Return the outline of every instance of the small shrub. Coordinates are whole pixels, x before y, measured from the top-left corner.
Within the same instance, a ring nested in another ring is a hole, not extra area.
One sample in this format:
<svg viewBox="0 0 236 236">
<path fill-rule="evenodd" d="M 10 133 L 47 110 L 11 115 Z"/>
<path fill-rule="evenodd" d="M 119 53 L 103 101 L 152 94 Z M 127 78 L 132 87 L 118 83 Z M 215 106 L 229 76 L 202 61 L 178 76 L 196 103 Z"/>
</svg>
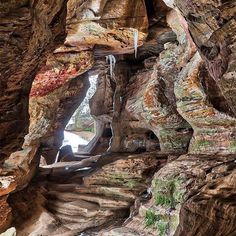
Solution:
<svg viewBox="0 0 236 236">
<path fill-rule="evenodd" d="M 156 194 L 155 199 L 156 205 L 159 205 L 168 207 L 172 207 L 173 205 L 173 200 L 170 198 L 161 194 Z"/>
<path fill-rule="evenodd" d="M 157 221 L 161 218 L 152 211 L 151 210 L 147 210 L 146 212 L 145 219 L 145 225 L 146 227 L 155 226 Z"/>
<path fill-rule="evenodd" d="M 158 232 L 158 235 L 160 236 L 164 236 L 166 234 L 168 227 L 168 222 L 166 222 L 163 218 L 163 216 L 155 214 L 153 211 L 149 210 L 146 211 L 145 220 L 145 226 L 147 227 L 151 227 L 155 228 Z"/>
<path fill-rule="evenodd" d="M 160 220 L 156 223 L 156 228 L 158 229 L 159 235 L 160 236 L 164 236 L 166 234 L 167 226 L 168 228 L 168 223 Z"/>
<path fill-rule="evenodd" d="M 171 208 L 175 208 L 177 204 L 181 203 L 183 200 L 185 189 L 182 189 L 182 180 L 180 179 L 170 179 L 168 180 L 156 180 L 154 185 L 155 187 L 154 192 L 154 196 L 156 204 L 157 205 L 165 206 L 166 207 Z"/>
</svg>

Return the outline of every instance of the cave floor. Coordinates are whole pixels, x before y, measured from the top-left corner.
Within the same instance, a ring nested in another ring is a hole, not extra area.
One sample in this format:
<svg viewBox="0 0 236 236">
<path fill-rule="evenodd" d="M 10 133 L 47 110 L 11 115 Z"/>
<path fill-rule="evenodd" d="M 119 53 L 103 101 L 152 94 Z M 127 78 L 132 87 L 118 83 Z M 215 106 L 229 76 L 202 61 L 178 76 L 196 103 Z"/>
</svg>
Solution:
<svg viewBox="0 0 236 236">
<path fill-rule="evenodd" d="M 138 154 L 120 153 L 108 154 L 93 156 L 80 161 L 66 162 L 61 162 L 46 166 L 40 167 L 37 175 L 30 186 L 25 190 L 15 194 L 11 197 L 12 207 L 14 204 L 16 222 L 18 235 L 35 235 L 40 231 L 42 236 L 47 235 L 77 235 L 87 230 L 95 229 L 88 235 L 100 235 L 95 233 L 104 227 L 107 229 L 109 225 L 113 226 L 117 224 L 121 225 L 123 221 L 129 217 L 130 213 L 130 207 L 141 197 L 144 202 L 147 195 L 146 191 L 150 184 L 154 173 L 166 164 L 168 154 L 151 152 Z M 16 215 L 20 216 L 23 212 L 27 212 L 28 215 L 23 224 Z M 26 207 L 19 203 L 26 201 L 25 196 L 31 196 Z M 32 194 L 25 194 L 27 191 L 34 192 L 34 197 L 32 200 Z"/>
</svg>

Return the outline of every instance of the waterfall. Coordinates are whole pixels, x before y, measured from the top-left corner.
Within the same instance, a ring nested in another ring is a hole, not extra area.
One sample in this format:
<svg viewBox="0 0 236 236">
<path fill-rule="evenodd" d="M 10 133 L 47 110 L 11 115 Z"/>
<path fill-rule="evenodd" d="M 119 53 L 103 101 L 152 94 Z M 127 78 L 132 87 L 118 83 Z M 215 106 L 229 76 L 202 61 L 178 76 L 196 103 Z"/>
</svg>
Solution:
<svg viewBox="0 0 236 236">
<path fill-rule="evenodd" d="M 116 57 L 115 59 L 114 55 L 108 55 L 107 57 L 106 55 L 106 60 L 110 65 L 110 73 L 111 79 L 113 76 L 113 72 L 115 67 L 116 61 Z"/>
<path fill-rule="evenodd" d="M 137 29 L 134 29 L 133 32 L 134 46 L 135 58 L 137 58 L 138 46 L 139 32 Z"/>
</svg>

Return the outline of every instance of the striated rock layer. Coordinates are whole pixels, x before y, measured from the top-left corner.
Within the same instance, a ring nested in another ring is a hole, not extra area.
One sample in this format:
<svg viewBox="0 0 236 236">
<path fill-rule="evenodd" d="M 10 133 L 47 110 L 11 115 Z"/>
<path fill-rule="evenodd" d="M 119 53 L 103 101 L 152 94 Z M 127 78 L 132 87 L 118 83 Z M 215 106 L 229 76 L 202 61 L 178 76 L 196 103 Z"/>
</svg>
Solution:
<svg viewBox="0 0 236 236">
<path fill-rule="evenodd" d="M 38 1 L 34 3 L 25 0 L 23 1 L 2 1 L 0 4 L 0 20 L 1 28 L 0 32 L 1 36 L 0 51 L 1 62 L 0 63 L 0 111 L 1 115 L 0 120 L 0 158 L 1 160 L 20 148 L 23 142 L 24 135 L 27 133 L 28 124 L 28 96 L 31 84 L 37 72 L 39 66 L 44 62 L 46 54 L 51 51 L 62 41 L 65 34 L 66 6 L 66 1 L 58 0 L 51 2 Z"/>
<path fill-rule="evenodd" d="M 209 74 L 201 74 L 202 59 L 200 57 L 198 53 L 197 53 L 181 72 L 175 87 L 175 92 L 177 99 L 177 108 L 179 112 L 188 122 L 194 130 L 194 134 L 190 144 L 189 151 L 191 153 L 207 154 L 212 153 L 223 153 L 227 154 L 231 153 L 235 153 L 235 146 L 236 142 L 235 131 L 235 118 L 230 116 L 215 109 L 207 100 L 207 96 L 201 83 Z"/>
<path fill-rule="evenodd" d="M 153 174 L 156 170 L 162 167 L 166 161 L 166 157 L 152 153 L 153 154 L 127 156 L 113 155 L 99 157 L 95 157 L 79 162 L 63 163 L 59 163 L 41 168 L 39 174 L 38 178 L 49 179 L 42 183 L 40 187 L 35 186 L 26 190 L 26 193 L 33 192 L 35 200 L 30 199 L 22 196 L 22 193 L 17 193 L 12 196 L 9 201 L 14 211 L 15 221 L 14 223 L 17 227 L 17 235 L 37 235 L 40 231 L 40 235 L 75 235 L 88 229 L 96 227 L 116 221 L 122 221 L 122 218 L 129 216 L 129 209 L 132 205 L 137 197 L 144 197 L 143 193 L 150 182 Z M 26 211 L 28 212 L 22 225 L 22 219 L 17 217 Z"/>
<path fill-rule="evenodd" d="M 152 188 L 153 198 L 149 203 L 144 204 L 140 207 L 138 215 L 135 216 L 121 228 L 114 229 L 107 232 L 101 232 L 101 235 L 106 235 L 113 236 L 120 232 L 118 235 L 122 235 L 126 232 L 133 236 L 140 235 L 221 235 L 223 231 L 226 235 L 234 235 L 236 231 L 235 224 L 235 220 L 232 216 L 236 210 L 234 199 L 235 186 L 234 182 L 235 176 L 235 156 L 229 156 L 191 155 L 187 154 L 182 156 L 175 160 L 170 162 L 155 174 L 152 183 Z"/>
</svg>

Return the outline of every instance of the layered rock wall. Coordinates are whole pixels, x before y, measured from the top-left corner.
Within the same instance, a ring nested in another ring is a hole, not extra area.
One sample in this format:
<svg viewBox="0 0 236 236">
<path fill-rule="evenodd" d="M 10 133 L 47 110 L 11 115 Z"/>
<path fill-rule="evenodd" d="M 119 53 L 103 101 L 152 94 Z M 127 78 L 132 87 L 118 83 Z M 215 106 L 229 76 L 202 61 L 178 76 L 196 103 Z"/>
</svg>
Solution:
<svg viewBox="0 0 236 236">
<path fill-rule="evenodd" d="M 0 102 L 1 112 L 0 125 L 0 150 L 1 160 L 6 157 L 14 151 L 18 150 L 21 146 L 29 124 L 28 109 L 28 100 L 31 84 L 37 72 L 38 67 L 45 59 L 45 55 L 54 49 L 62 41 L 65 34 L 66 6 L 66 1 L 61 0 L 49 2 L 40 1 L 34 2 L 25 0 L 20 2 L 14 1 L 0 2 L 1 34 L 0 55 L 1 59 L 0 66 L 0 91 L 1 97 Z"/>
<path fill-rule="evenodd" d="M 25 147 L 37 144 L 42 146 L 43 150 L 43 155 L 49 163 L 54 162 L 59 148 L 62 144 L 63 136 L 64 138 L 63 132 L 71 116 L 83 100 L 89 86 L 88 74 L 85 73 L 93 66 L 93 58 L 91 53 L 85 51 L 80 53 L 56 53 L 47 59 L 47 63 L 45 67 L 43 67 L 36 77 L 31 90 L 29 107 L 30 117 L 30 123 L 29 132 L 25 138 Z"/>
<path fill-rule="evenodd" d="M 21 235 L 47 234 L 75 235 L 87 229 L 91 235 L 190 235 L 235 235 L 235 157 L 236 149 L 235 66 L 236 27 L 235 20 L 236 5 L 234 1 L 203 0 L 105 1 L 79 1 L 69 0 L 66 14 L 66 2 L 57 0 L 50 2 L 40 1 L 0 3 L 1 32 L 0 51 L 2 55 L 0 89 L 0 151 L 1 159 L 8 157 L 0 168 L 0 231 L 4 231 L 13 221 Z M 40 155 L 44 155 L 49 163 L 53 162 L 62 140 L 62 132 L 71 115 L 83 98 L 89 85 L 88 76 L 96 74 L 99 79 L 97 90 L 90 102 L 91 112 L 97 122 L 99 132 L 87 148 L 86 153 L 108 151 L 103 155 L 95 156 L 78 162 L 58 163 L 41 168 L 33 186 L 25 189 L 38 169 Z M 28 126 L 28 99 L 31 82 L 35 76 L 30 99 L 30 126 L 23 150 L 13 153 L 20 148 Z M 34 199 L 24 198 L 24 193 L 28 196 L 31 190 L 35 192 Z M 110 229 L 105 223 L 109 220 L 116 228 Z M 113 58 L 113 64 L 105 61 L 107 55 Z M 111 130 L 111 136 L 102 136 L 107 129 Z M 123 223 L 131 205 L 130 218 Z M 140 152 L 132 158 L 126 153 Z M 68 31 L 63 44 L 61 36 L 65 36 L 64 28 Z M 19 217 L 25 210 L 28 214 L 20 220 Z M 157 155 L 164 152 L 164 158 L 158 159 Z M 91 230 L 93 226 L 99 227 Z"/>
</svg>

